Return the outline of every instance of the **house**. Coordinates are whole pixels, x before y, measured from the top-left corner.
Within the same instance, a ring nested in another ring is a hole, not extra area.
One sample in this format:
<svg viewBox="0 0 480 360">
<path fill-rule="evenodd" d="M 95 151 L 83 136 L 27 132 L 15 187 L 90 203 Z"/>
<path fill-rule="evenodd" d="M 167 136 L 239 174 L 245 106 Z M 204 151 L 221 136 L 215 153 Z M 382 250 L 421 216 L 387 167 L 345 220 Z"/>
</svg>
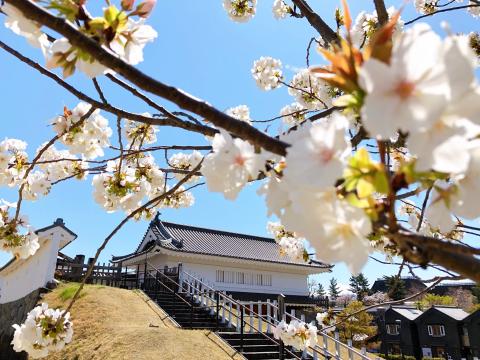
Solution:
<svg viewBox="0 0 480 360">
<path fill-rule="evenodd" d="M 305 262 L 281 255 L 279 246 L 274 239 L 173 223 L 161 221 L 158 216 L 150 224 L 144 236 L 133 253 L 121 256 L 114 256 L 111 262 L 140 273 L 145 269 L 152 267 L 158 269 L 177 269 L 181 267 L 182 271 L 195 276 L 216 289 L 227 293 L 239 300 L 257 301 L 274 300 L 282 292 L 286 297 L 286 303 L 292 306 L 304 306 L 316 302 L 309 295 L 307 279 L 311 275 L 331 271 L 332 266 L 315 260 Z"/>
<path fill-rule="evenodd" d="M 426 285 L 420 280 L 416 278 L 412 277 L 402 277 L 401 279 L 405 285 L 405 289 L 407 294 L 412 294 L 420 291 L 426 288 Z M 384 293 L 388 293 L 388 290 L 386 280 L 383 278 L 378 278 L 373 284 L 371 288 L 371 293 L 381 292 Z"/>
<path fill-rule="evenodd" d="M 435 286 L 430 292 L 436 295 L 442 295 L 440 296 L 448 295 L 454 293 L 457 289 L 472 291 L 472 289 L 477 285 L 473 282 L 469 281 L 463 281 L 459 282 L 454 282 L 442 283 Z"/>
<path fill-rule="evenodd" d="M 385 311 L 378 315 L 377 322 L 379 336 L 378 338 L 381 342 L 381 353 L 388 354 L 420 357 L 420 351 L 416 324 L 415 319 L 421 315 L 423 311 L 407 306 L 390 306 Z"/>
<path fill-rule="evenodd" d="M 418 337 L 423 357 L 441 357 L 448 359 L 459 360 L 463 358 L 467 358 L 468 351 L 465 347 L 465 339 L 463 331 L 463 321 L 467 318 L 469 314 L 461 309 L 453 307 L 441 306 L 433 306 L 415 319 L 417 325 Z M 470 338 L 474 337 L 474 335 L 478 337 L 478 334 L 471 333 Z"/>
<path fill-rule="evenodd" d="M 469 348 L 470 352 L 468 359 L 480 359 L 480 310 L 477 310 L 466 317 L 463 321 L 463 331 L 464 341 Z"/>
</svg>

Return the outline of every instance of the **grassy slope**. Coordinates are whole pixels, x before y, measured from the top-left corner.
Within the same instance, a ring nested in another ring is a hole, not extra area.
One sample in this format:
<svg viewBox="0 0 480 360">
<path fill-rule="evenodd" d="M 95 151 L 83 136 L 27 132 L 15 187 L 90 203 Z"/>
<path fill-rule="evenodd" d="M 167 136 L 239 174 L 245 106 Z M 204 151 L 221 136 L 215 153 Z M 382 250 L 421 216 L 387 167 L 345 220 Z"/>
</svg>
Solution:
<svg viewBox="0 0 480 360">
<path fill-rule="evenodd" d="M 193 331 L 174 328 L 160 311 L 137 292 L 99 286 L 86 286 L 83 296 L 77 301 L 72 310 L 72 319 L 74 323 L 74 339 L 62 352 L 48 358 L 53 360 L 68 359 L 159 359 L 163 360 L 174 359 L 207 359 L 216 360 L 231 359 L 233 354 L 230 349 L 222 347 L 211 333 L 207 331 Z M 70 284 L 60 286 L 52 292 L 46 295 L 43 301 L 48 303 L 52 307 L 60 307 L 65 308 L 65 303 L 73 294 L 75 285 Z"/>
</svg>

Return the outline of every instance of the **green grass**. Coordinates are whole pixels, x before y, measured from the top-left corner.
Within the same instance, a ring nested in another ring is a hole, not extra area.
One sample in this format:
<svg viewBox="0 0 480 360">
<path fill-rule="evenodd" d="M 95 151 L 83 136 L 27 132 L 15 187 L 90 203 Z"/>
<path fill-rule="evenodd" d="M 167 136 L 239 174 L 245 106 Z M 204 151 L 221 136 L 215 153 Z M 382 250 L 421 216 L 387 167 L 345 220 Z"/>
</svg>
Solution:
<svg viewBox="0 0 480 360">
<path fill-rule="evenodd" d="M 71 283 L 67 283 L 63 285 L 61 290 L 59 294 L 60 299 L 64 302 L 72 298 L 78 289 L 81 283 L 77 283 L 73 282 Z M 92 290 L 104 288 L 106 287 L 102 285 L 89 285 L 89 290 L 94 289 Z M 87 290 L 83 289 L 79 297 L 83 297 L 85 295 L 86 291 Z"/>
</svg>

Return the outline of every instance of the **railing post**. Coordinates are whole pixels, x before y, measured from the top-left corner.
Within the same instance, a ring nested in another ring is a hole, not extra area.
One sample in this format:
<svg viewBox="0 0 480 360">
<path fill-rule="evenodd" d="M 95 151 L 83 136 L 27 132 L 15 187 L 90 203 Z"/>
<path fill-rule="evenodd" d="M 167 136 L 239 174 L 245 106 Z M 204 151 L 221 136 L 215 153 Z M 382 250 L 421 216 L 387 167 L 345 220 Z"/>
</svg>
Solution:
<svg viewBox="0 0 480 360">
<path fill-rule="evenodd" d="M 266 331 L 267 333 L 271 333 L 271 324 L 270 324 L 272 320 L 271 319 L 271 308 L 270 299 L 267 299 L 266 311 L 267 327 Z"/>
<path fill-rule="evenodd" d="M 283 319 L 285 314 L 285 297 L 282 293 L 278 297 L 278 319 Z M 279 360 L 284 360 L 284 346 L 283 342 L 280 338 L 279 341 Z"/>
<path fill-rule="evenodd" d="M 253 333 L 253 322 L 254 318 L 253 313 L 253 302 L 251 301 L 249 305 L 249 324 L 250 328 L 249 329 L 249 333 Z"/>
<path fill-rule="evenodd" d="M 325 332 L 323 335 L 323 353 L 325 357 L 328 353 L 328 336 Z"/>
<path fill-rule="evenodd" d="M 219 322 L 220 310 L 219 306 L 220 306 L 219 302 L 220 298 L 218 290 L 216 291 L 215 292 L 216 310 L 216 326 L 217 332 L 219 329 Z"/>
<path fill-rule="evenodd" d="M 222 296 L 222 323 L 225 323 L 226 321 L 226 314 L 225 316 L 226 309 L 225 309 L 226 307 L 226 303 L 225 296 Z M 225 295 L 225 292 L 222 293 Z"/>
<path fill-rule="evenodd" d="M 347 340 L 348 350 L 348 354 L 349 360 L 353 360 L 354 358 L 354 356 L 352 348 L 352 340 L 350 339 Z"/>
<path fill-rule="evenodd" d="M 240 352 L 243 352 L 244 342 L 244 307 L 239 305 L 240 313 L 240 337 L 241 341 L 240 346 Z"/>
<path fill-rule="evenodd" d="M 335 342 L 335 359 L 340 360 L 341 360 L 340 353 L 340 348 L 339 333 L 337 332 L 335 332 L 334 337 L 336 341 Z"/>
<path fill-rule="evenodd" d="M 232 313 L 233 309 L 232 308 L 232 302 L 230 301 L 227 303 L 229 304 L 228 319 L 228 326 L 231 327 L 232 327 Z"/>
<path fill-rule="evenodd" d="M 265 332 L 263 330 L 262 313 L 262 302 L 260 301 L 258 301 L 257 309 L 258 319 L 258 324 L 259 332 L 261 333 Z"/>
</svg>

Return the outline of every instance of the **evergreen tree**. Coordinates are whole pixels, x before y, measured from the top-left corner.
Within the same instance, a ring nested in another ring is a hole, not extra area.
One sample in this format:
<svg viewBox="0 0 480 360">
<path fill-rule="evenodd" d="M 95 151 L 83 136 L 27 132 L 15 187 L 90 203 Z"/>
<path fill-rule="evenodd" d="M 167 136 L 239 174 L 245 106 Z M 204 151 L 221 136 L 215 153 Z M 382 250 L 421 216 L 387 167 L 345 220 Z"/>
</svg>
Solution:
<svg viewBox="0 0 480 360">
<path fill-rule="evenodd" d="M 316 295 L 319 297 L 324 297 L 326 296 L 326 292 L 323 285 L 320 283 L 318 283 L 318 286 L 316 290 Z"/>
<path fill-rule="evenodd" d="M 358 274 L 360 275 L 354 276 L 352 275 L 350 279 L 350 290 L 354 293 L 356 294 L 358 300 L 361 301 L 365 296 L 369 295 L 370 287 L 368 280 L 363 274 L 363 273 Z"/>
<path fill-rule="evenodd" d="M 340 293 L 340 289 L 338 286 L 337 280 L 335 278 L 331 278 L 330 280 L 329 291 L 330 298 L 333 300 L 335 300 L 339 297 Z"/>
<path fill-rule="evenodd" d="M 386 280 L 387 293 L 389 297 L 393 300 L 400 300 L 404 298 L 406 294 L 406 289 L 404 281 L 398 276 L 397 275 L 394 275 L 390 276 L 384 276 L 385 282 Z"/>
</svg>

